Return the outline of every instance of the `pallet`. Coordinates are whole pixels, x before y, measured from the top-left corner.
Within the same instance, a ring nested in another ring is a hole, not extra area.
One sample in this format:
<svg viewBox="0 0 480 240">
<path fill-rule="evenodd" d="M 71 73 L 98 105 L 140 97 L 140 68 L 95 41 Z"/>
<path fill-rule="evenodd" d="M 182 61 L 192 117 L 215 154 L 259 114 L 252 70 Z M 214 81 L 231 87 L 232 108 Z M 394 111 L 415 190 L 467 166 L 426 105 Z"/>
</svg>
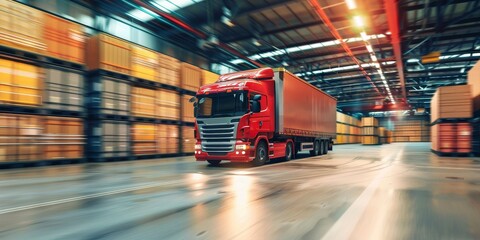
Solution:
<svg viewBox="0 0 480 240">
<path fill-rule="evenodd" d="M 39 115 L 43 115 L 43 109 L 36 107 L 30 106 L 10 105 L 2 104 L 4 103 L 0 102 L 0 112 L 18 114 L 28 114 Z"/>
<path fill-rule="evenodd" d="M 120 156 L 116 157 L 91 157 L 89 158 L 89 162 L 113 162 L 124 161 L 128 161 L 132 160 L 132 157 L 130 156 Z"/>
<path fill-rule="evenodd" d="M 25 62 L 31 62 L 42 67 L 50 67 L 42 64 L 46 64 L 54 66 L 61 66 L 61 67 L 83 71 L 85 70 L 85 64 L 81 63 L 72 62 L 52 57 L 30 52 L 23 50 L 0 45 L 0 54 L 4 57 L 8 59 Z"/>
<path fill-rule="evenodd" d="M 104 120 L 123 121 L 129 121 L 131 117 L 132 116 L 126 115 L 119 115 L 109 114 L 105 114 L 99 113 L 101 114 L 90 113 L 87 117 L 91 120 Z"/>
<path fill-rule="evenodd" d="M 183 126 L 187 126 L 194 127 L 195 125 L 195 123 L 193 122 L 181 122 L 181 124 L 179 125 Z"/>
<path fill-rule="evenodd" d="M 431 152 L 436 154 L 437 155 L 441 157 L 471 157 L 475 155 L 471 153 L 467 153 L 449 152 L 442 152 L 431 149 Z"/>
<path fill-rule="evenodd" d="M 66 110 L 48 109 L 41 109 L 42 115 L 50 116 L 69 117 L 84 118 L 86 117 L 86 113 L 84 112 L 70 111 Z"/>
<path fill-rule="evenodd" d="M 180 89 L 180 93 L 184 95 L 186 95 L 195 96 L 196 94 L 196 92 L 189 90 L 184 89 Z"/>
<path fill-rule="evenodd" d="M 471 118 L 440 118 L 442 119 L 437 119 L 437 120 L 429 124 L 428 125 L 428 126 L 432 126 L 441 123 L 463 123 L 467 122 L 468 123 L 472 122 L 473 119 Z"/>
<path fill-rule="evenodd" d="M 135 86 L 150 88 L 156 89 L 159 88 L 159 84 L 156 82 L 149 80 L 147 80 L 139 78 L 132 77 L 132 85 Z"/>
<path fill-rule="evenodd" d="M 134 116 L 130 116 L 129 120 L 133 122 L 137 122 L 150 123 L 157 123 L 158 119 L 157 119 L 150 117 L 142 117 Z"/>
<path fill-rule="evenodd" d="M 84 158 L 81 158 L 77 159 L 62 159 L 48 160 L 28 161 L 8 162 L 4 162 L 0 163 L 0 169 L 12 169 L 16 168 L 37 167 L 41 167 L 48 166 L 61 165 L 74 164 L 85 163 L 88 161 Z"/>
<path fill-rule="evenodd" d="M 132 83 L 133 77 L 130 76 L 122 73 L 120 73 L 114 72 L 102 69 L 96 69 L 98 70 L 94 70 L 87 72 L 87 77 L 104 76 L 113 78 L 118 79 L 124 80 Z"/>
<path fill-rule="evenodd" d="M 178 120 L 161 119 L 157 119 L 157 123 L 161 124 L 174 125 L 181 125 L 182 122 Z"/>
<path fill-rule="evenodd" d="M 154 159 L 158 158 L 159 154 L 147 154 L 143 155 L 133 155 L 131 156 L 131 160 L 139 160 Z"/>
</svg>

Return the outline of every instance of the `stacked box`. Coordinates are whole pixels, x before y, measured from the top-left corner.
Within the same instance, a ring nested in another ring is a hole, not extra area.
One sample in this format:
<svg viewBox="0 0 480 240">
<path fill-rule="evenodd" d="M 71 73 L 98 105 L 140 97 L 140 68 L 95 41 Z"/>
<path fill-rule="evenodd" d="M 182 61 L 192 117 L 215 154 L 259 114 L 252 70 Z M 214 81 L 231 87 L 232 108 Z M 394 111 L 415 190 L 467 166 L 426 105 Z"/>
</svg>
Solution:
<svg viewBox="0 0 480 240">
<path fill-rule="evenodd" d="M 336 135 L 335 144 L 339 144 L 358 143 L 360 142 L 360 129 L 359 124 L 361 123 L 357 119 L 345 114 L 338 112 L 337 111 L 336 117 L 337 115 L 336 131 Z"/>
<path fill-rule="evenodd" d="M 131 75 L 131 57 L 132 53 L 131 44 L 121 39 L 103 33 L 90 37 L 87 41 L 87 47 L 86 63 L 89 70 L 94 70 L 101 69 L 123 74 L 127 75 Z"/>
<path fill-rule="evenodd" d="M 439 87 L 432 98 L 431 103 L 431 123 L 435 122 L 440 119 L 467 119 L 472 117 L 472 89 L 471 85 L 458 85 L 460 86 L 455 86 Z"/>
<path fill-rule="evenodd" d="M 379 136 L 379 126 L 378 119 L 377 119 L 373 117 L 365 117 L 361 119 L 362 129 L 362 141 L 361 141 L 363 145 L 376 145 L 381 144 Z"/>
<path fill-rule="evenodd" d="M 182 153 L 186 153 L 187 154 L 192 153 L 194 152 L 194 148 L 196 141 L 194 135 L 194 128 L 189 126 L 182 126 Z"/>
<path fill-rule="evenodd" d="M 202 70 L 202 86 L 214 83 L 218 80 L 219 76 L 219 75 L 212 72 L 206 70 Z"/>
<path fill-rule="evenodd" d="M 480 117 L 480 61 L 476 61 L 478 62 L 469 70 L 467 78 L 468 78 L 468 85 L 470 85 L 472 94 L 473 106 L 474 115 L 478 117 Z"/>
<path fill-rule="evenodd" d="M 202 83 L 202 72 L 200 68 L 187 63 L 182 63 L 181 66 L 181 85 L 182 89 L 188 90 L 193 92 L 197 92 L 200 87 Z"/>
<path fill-rule="evenodd" d="M 0 104 L 8 104 L 32 106 L 38 106 L 42 105 L 42 99 L 43 69 L 34 65 L 24 63 L 0 58 Z"/>
<path fill-rule="evenodd" d="M 104 120 L 97 120 L 88 122 L 89 128 L 87 143 L 89 147 L 87 152 L 90 161 L 103 161 L 107 159 L 120 159 L 128 160 L 131 153 L 130 129 L 128 121 Z"/>
<path fill-rule="evenodd" d="M 432 145 L 432 151 L 439 155 L 462 154 L 468 154 L 472 152 L 472 126 L 470 122 L 472 115 L 472 103 L 471 92 L 472 86 L 468 85 L 456 86 L 442 87 L 438 88 L 431 101 L 432 123 L 432 133 L 431 137 Z"/>
</svg>

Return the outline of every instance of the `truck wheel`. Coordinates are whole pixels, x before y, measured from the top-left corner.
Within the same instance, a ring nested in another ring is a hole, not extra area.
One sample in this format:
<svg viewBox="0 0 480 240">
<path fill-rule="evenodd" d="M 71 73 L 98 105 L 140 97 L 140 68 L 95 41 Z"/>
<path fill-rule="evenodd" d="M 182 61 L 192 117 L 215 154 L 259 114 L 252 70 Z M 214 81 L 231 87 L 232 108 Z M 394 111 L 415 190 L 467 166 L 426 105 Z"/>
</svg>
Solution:
<svg viewBox="0 0 480 240">
<path fill-rule="evenodd" d="M 218 166 L 220 164 L 221 160 L 207 160 L 208 163 L 213 166 Z"/>
<path fill-rule="evenodd" d="M 315 141 L 314 144 L 314 149 L 310 151 L 310 155 L 313 156 L 318 156 L 320 153 L 320 143 L 319 141 Z"/>
<path fill-rule="evenodd" d="M 253 161 L 253 164 L 256 166 L 260 166 L 264 164 L 268 161 L 268 152 L 267 145 L 263 141 L 259 143 L 257 147 L 255 157 Z"/>
<path fill-rule="evenodd" d="M 323 154 L 328 154 L 329 142 L 328 141 L 324 141 L 323 147 L 324 146 L 323 150 Z"/>
<path fill-rule="evenodd" d="M 285 153 L 285 159 L 283 160 L 287 161 L 291 161 L 289 160 L 293 159 L 293 148 L 292 143 L 288 142 L 290 143 L 287 143 Z"/>
</svg>

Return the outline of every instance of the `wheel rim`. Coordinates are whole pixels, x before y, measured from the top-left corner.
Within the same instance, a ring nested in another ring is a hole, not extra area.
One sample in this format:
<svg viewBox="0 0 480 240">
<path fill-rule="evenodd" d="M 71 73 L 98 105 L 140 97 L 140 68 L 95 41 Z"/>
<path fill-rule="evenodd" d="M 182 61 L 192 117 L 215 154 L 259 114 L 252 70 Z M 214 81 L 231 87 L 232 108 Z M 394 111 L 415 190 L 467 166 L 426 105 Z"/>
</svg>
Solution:
<svg viewBox="0 0 480 240">
<path fill-rule="evenodd" d="M 287 146 L 287 154 L 286 155 L 287 159 L 291 159 L 292 152 L 291 147 L 291 146 L 289 143 Z"/>
<path fill-rule="evenodd" d="M 264 160 L 266 155 L 265 149 L 261 148 L 259 151 L 259 156 L 261 160 Z"/>
</svg>

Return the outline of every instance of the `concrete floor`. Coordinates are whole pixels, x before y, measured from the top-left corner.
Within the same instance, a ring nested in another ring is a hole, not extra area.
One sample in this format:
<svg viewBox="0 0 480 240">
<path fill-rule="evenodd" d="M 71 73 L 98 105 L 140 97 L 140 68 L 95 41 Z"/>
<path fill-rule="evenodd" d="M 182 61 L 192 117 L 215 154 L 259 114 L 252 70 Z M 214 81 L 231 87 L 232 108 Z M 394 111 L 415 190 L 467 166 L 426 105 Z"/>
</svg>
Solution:
<svg viewBox="0 0 480 240">
<path fill-rule="evenodd" d="M 328 155 L 312 158 L 303 153 L 301 159 L 253 168 L 242 165 L 226 163 L 218 167 L 211 167 L 202 162 L 194 162 L 193 157 L 188 157 L 142 161 L 76 165 L 0 171 L 0 239 L 223 239 L 423 239 L 480 239 L 480 158 L 440 158 L 429 152 L 429 143 L 397 143 L 382 146 L 345 145 L 336 147 Z"/>
</svg>

